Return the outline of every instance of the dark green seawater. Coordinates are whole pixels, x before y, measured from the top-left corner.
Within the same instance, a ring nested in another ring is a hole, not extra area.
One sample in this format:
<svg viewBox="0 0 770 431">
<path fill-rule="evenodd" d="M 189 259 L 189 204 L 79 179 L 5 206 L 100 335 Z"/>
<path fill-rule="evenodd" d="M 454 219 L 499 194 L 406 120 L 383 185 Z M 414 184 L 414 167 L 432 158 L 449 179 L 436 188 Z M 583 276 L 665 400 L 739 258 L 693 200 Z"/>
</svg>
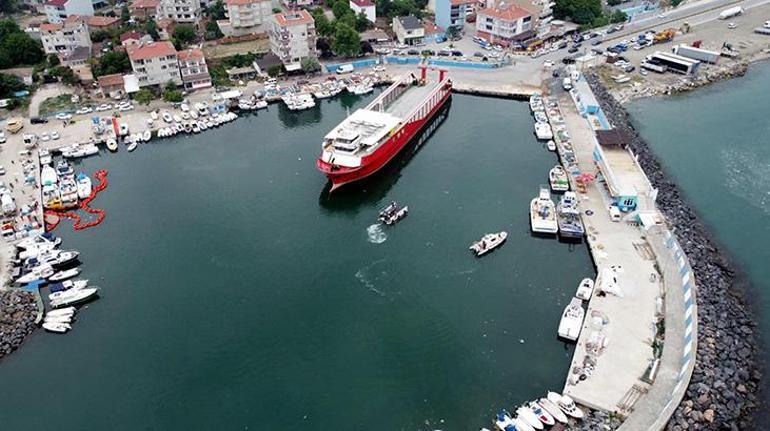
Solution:
<svg viewBox="0 0 770 431">
<path fill-rule="evenodd" d="M 582 277 L 594 275 L 587 248 L 529 236 L 527 208 L 556 159 L 532 137 L 532 120 L 526 103 L 455 95 L 447 119 L 421 147 L 410 151 L 370 181 L 328 197 L 325 179 L 314 166 L 322 137 L 351 110 L 364 105 L 367 99 L 340 97 L 309 111 L 294 114 L 278 106 L 207 133 L 143 145 L 135 152 L 89 158 L 78 169 L 108 169 L 110 185 L 93 203 L 107 211 L 106 221 L 96 228 L 74 233 L 66 223 L 57 229 L 66 247 L 81 250 L 85 277 L 103 288 L 103 297 L 80 312 L 72 332 L 61 337 L 39 331 L 18 351 L 0 362 L 0 429 L 5 430 L 336 430 L 467 430 L 489 425 L 494 411 L 562 387 L 573 349 L 555 339 L 560 313 Z M 380 208 L 392 199 L 409 205 L 411 214 L 394 228 L 385 229 L 386 241 L 368 232 Z M 507 244 L 490 255 L 476 260 L 466 247 L 483 233 L 504 229 L 510 232 Z"/>
<path fill-rule="evenodd" d="M 745 77 L 716 84 L 685 95 L 638 101 L 629 107 L 637 128 L 655 151 L 665 169 L 672 177 L 701 217 L 745 273 L 752 286 L 749 301 L 758 313 L 764 347 L 770 346 L 770 206 L 770 78 L 770 62 L 751 66 Z"/>
</svg>

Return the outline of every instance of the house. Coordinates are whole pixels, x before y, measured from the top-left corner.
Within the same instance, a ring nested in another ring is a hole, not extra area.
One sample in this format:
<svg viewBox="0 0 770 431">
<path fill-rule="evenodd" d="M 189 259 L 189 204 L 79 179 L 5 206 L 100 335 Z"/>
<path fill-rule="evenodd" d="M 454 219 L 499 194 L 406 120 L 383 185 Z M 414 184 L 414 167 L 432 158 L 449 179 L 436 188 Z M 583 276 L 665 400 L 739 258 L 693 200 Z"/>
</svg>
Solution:
<svg viewBox="0 0 770 431">
<path fill-rule="evenodd" d="M 433 22 L 426 19 L 423 26 L 424 30 L 424 41 L 427 43 L 440 43 L 446 41 L 446 32 L 442 27 L 438 26 Z"/>
<path fill-rule="evenodd" d="M 177 52 L 172 43 L 165 41 L 161 41 L 129 46 L 126 48 L 132 69 L 140 87 L 152 86 L 155 85 L 165 86 L 168 82 L 172 82 L 177 85 L 181 85 L 182 81 L 179 70 L 179 65 L 177 56 Z"/>
<path fill-rule="evenodd" d="M 158 14 L 159 4 L 160 6 L 160 0 L 134 0 L 129 7 L 130 12 L 132 17 L 138 20 L 156 19 Z"/>
<path fill-rule="evenodd" d="M 392 28 L 399 43 L 409 45 L 419 45 L 423 44 L 424 36 L 424 27 L 422 22 L 413 15 L 398 17 L 394 17 L 393 20 Z"/>
<path fill-rule="evenodd" d="M 263 32 L 267 22 L 273 14 L 271 0 L 224 0 L 227 20 L 219 20 L 217 23 L 225 36 L 240 36 L 259 32 Z"/>
<path fill-rule="evenodd" d="M 374 23 L 376 19 L 376 8 L 375 3 L 371 0 L 349 0 L 349 6 L 353 12 L 357 15 L 361 13 L 364 13 L 370 22 Z"/>
<path fill-rule="evenodd" d="M 316 35 L 314 19 L 305 9 L 289 12 L 274 14 L 269 33 L 271 51 L 280 58 L 286 70 L 290 72 L 301 69 L 301 60 L 307 57 L 316 57 Z"/>
<path fill-rule="evenodd" d="M 78 46 L 73 49 L 66 55 L 61 57 L 61 63 L 66 66 L 73 67 L 78 66 L 82 66 L 87 64 L 90 57 L 91 48 L 86 46 Z"/>
<path fill-rule="evenodd" d="M 158 15 L 172 20 L 177 23 L 183 23 L 196 24 L 200 19 L 202 7 L 200 0 L 160 0 Z"/>
<path fill-rule="evenodd" d="M 85 47 L 90 51 L 92 45 L 88 28 L 84 21 L 71 17 L 59 23 L 45 23 L 40 26 L 41 36 L 44 52 L 47 54 L 56 54 L 62 57 L 69 55 L 76 47 Z"/>
<path fill-rule="evenodd" d="M 160 40 L 170 40 L 174 30 L 175 23 L 172 19 L 168 18 L 161 18 L 156 22 Z"/>
<path fill-rule="evenodd" d="M 110 75 L 105 75 L 98 78 L 97 83 L 99 91 L 103 97 L 108 97 L 116 99 L 122 98 L 125 93 L 124 84 L 124 77 L 120 74 L 112 74 Z"/>
<path fill-rule="evenodd" d="M 177 53 L 180 74 L 185 90 L 194 90 L 211 87 L 212 85 L 211 77 L 208 70 L 204 55 L 201 49 L 196 48 L 186 49 Z"/>
<path fill-rule="evenodd" d="M 437 25 L 446 29 L 450 27 L 455 27 L 459 29 L 463 28 L 469 14 L 473 13 L 478 0 L 435 0 L 435 19 Z"/>
<path fill-rule="evenodd" d="M 478 11 L 476 22 L 476 36 L 484 39 L 490 42 L 504 46 L 509 46 L 514 43 L 521 42 L 534 36 L 532 16 L 528 10 L 515 5 L 497 5 L 497 6 L 485 8 Z"/>
<path fill-rule="evenodd" d="M 271 68 L 278 67 L 282 66 L 282 61 L 278 56 L 271 52 L 269 52 L 262 57 L 254 61 L 253 65 L 258 75 L 264 77 L 268 77 L 268 72 Z"/>
<path fill-rule="evenodd" d="M 62 23 L 67 17 L 75 15 L 90 16 L 94 16 L 94 9 L 91 0 L 47 0 L 44 4 L 44 10 L 49 23 Z"/>
<path fill-rule="evenodd" d="M 85 18 L 90 31 L 103 30 L 108 30 L 114 28 L 120 27 L 120 19 L 116 17 L 100 16 L 90 16 Z"/>
<path fill-rule="evenodd" d="M 147 43 L 152 42 L 151 36 L 144 34 L 144 35 L 135 30 L 131 30 L 121 34 L 120 37 L 121 45 L 125 47 L 131 45 L 143 43 Z"/>
</svg>

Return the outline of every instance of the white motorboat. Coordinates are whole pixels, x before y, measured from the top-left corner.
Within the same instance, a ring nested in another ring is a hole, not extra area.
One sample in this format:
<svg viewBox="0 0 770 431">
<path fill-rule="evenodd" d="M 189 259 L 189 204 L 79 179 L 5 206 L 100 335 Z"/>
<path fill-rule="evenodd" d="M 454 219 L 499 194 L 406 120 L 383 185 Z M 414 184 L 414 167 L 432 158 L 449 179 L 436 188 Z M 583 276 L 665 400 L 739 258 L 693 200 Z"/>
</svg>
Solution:
<svg viewBox="0 0 770 431">
<path fill-rule="evenodd" d="M 68 251 L 62 251 L 57 254 L 56 261 L 52 264 L 57 265 L 65 265 L 75 260 L 79 257 L 79 252 L 74 250 L 70 250 Z"/>
<path fill-rule="evenodd" d="M 74 315 L 69 314 L 71 315 L 55 315 L 57 316 L 46 315 L 44 319 L 44 323 L 71 323 L 72 320 Z"/>
<path fill-rule="evenodd" d="M 130 152 L 134 151 L 137 147 L 138 146 L 137 142 L 132 142 L 128 145 L 127 150 L 129 152 Z"/>
<path fill-rule="evenodd" d="M 173 117 L 174 122 L 178 123 L 182 123 L 183 119 L 178 115 L 173 115 L 172 119 Z"/>
<path fill-rule="evenodd" d="M 535 428 L 531 426 L 528 422 L 523 419 L 519 417 L 515 417 L 517 418 L 513 418 L 512 422 L 513 430 L 510 426 L 506 431 L 535 431 Z"/>
<path fill-rule="evenodd" d="M 52 185 L 58 183 L 58 177 L 56 171 L 52 167 L 48 165 L 44 165 L 41 170 L 41 177 L 40 175 L 42 185 Z"/>
<path fill-rule="evenodd" d="M 495 416 L 495 423 L 497 427 L 500 431 L 507 431 L 507 428 L 512 424 L 513 420 L 510 414 L 506 410 L 502 410 Z"/>
<path fill-rule="evenodd" d="M 530 206 L 530 218 L 532 231 L 538 233 L 543 233 L 554 234 L 558 232 L 558 224 L 556 216 L 555 205 L 550 198 L 550 193 L 547 187 L 541 186 L 538 197 L 532 199 Z"/>
<path fill-rule="evenodd" d="M 193 123 L 192 122 L 191 131 L 194 133 L 198 134 L 201 130 L 197 122 Z"/>
<path fill-rule="evenodd" d="M 536 111 L 535 110 L 534 115 L 536 122 L 541 123 L 547 123 L 548 119 L 544 111 Z"/>
<path fill-rule="evenodd" d="M 569 182 L 567 174 L 564 168 L 560 165 L 556 165 L 550 170 L 549 175 L 549 181 L 551 189 L 556 192 L 561 192 L 569 190 Z"/>
<path fill-rule="evenodd" d="M 58 296 L 50 301 L 53 308 L 58 308 L 73 305 L 87 300 L 97 295 L 99 288 L 97 287 L 88 287 L 90 288 L 78 289 L 72 289 L 62 292 L 62 295 Z"/>
<path fill-rule="evenodd" d="M 48 278 L 49 281 L 56 282 L 68 279 L 77 276 L 80 272 L 80 268 L 76 268 L 78 267 L 57 272 Z"/>
<path fill-rule="evenodd" d="M 189 112 L 190 110 L 190 108 L 188 104 L 184 103 L 183 102 L 180 106 L 181 111 L 185 113 Z"/>
<path fill-rule="evenodd" d="M 41 166 L 48 165 L 51 163 L 52 159 L 50 152 L 46 149 L 39 149 L 38 153 L 39 157 L 39 161 Z"/>
<path fill-rule="evenodd" d="M 408 214 L 408 206 L 401 207 L 400 208 L 396 202 L 393 202 L 379 212 L 378 220 L 384 223 L 389 226 L 394 224 L 403 218 Z"/>
<path fill-rule="evenodd" d="M 268 107 L 268 102 L 264 100 L 258 100 L 254 105 L 255 109 L 263 109 Z"/>
<path fill-rule="evenodd" d="M 191 120 L 197 120 L 199 117 L 198 113 L 195 111 L 191 111 L 189 112 Z"/>
<path fill-rule="evenodd" d="M 109 151 L 114 152 L 118 150 L 118 147 L 116 139 L 112 138 L 110 138 L 106 140 L 106 145 Z"/>
<path fill-rule="evenodd" d="M 148 142 L 151 140 L 152 134 L 151 136 L 151 131 L 148 129 L 142 133 L 142 138 L 144 142 Z"/>
<path fill-rule="evenodd" d="M 333 95 L 330 91 L 326 90 L 319 90 L 321 91 L 314 92 L 313 95 L 316 99 L 324 99 L 332 97 Z"/>
<path fill-rule="evenodd" d="M 590 278 L 584 278 L 579 285 L 576 293 L 575 297 L 584 300 L 590 300 L 594 289 L 594 280 Z"/>
<path fill-rule="evenodd" d="M 571 191 L 567 191 L 561 197 L 557 208 L 560 213 L 579 215 L 580 213 L 578 206 L 578 198 L 576 193 Z"/>
<path fill-rule="evenodd" d="M 71 325 L 66 323 L 45 322 L 41 326 L 47 331 L 57 333 L 65 333 L 71 329 Z"/>
<path fill-rule="evenodd" d="M 556 421 L 552 415 L 546 410 L 536 401 L 531 401 L 527 406 L 542 423 L 549 426 L 554 425 Z"/>
<path fill-rule="evenodd" d="M 535 134 L 538 140 L 551 140 L 553 137 L 553 133 L 551 127 L 548 123 L 542 123 L 536 122 L 534 127 L 535 129 Z"/>
<path fill-rule="evenodd" d="M 555 143 L 553 140 L 549 140 L 547 143 L 547 149 L 550 151 L 555 152 L 557 148 Z"/>
<path fill-rule="evenodd" d="M 173 120 L 173 118 L 171 114 L 167 111 L 163 111 L 162 116 L 163 121 L 167 123 L 171 123 Z"/>
<path fill-rule="evenodd" d="M 516 409 L 517 418 L 521 419 L 536 430 L 541 430 L 545 428 L 543 424 L 538 417 L 530 408 L 523 406 Z"/>
<path fill-rule="evenodd" d="M 568 418 L 564 413 L 558 406 L 558 405 L 546 398 L 541 398 L 537 403 L 545 410 L 557 421 L 561 423 L 568 423 Z"/>
<path fill-rule="evenodd" d="M 46 312 L 46 316 L 67 316 L 67 315 L 71 316 L 75 314 L 76 312 L 76 308 L 74 307 L 65 307 L 67 308 L 63 308 Z"/>
<path fill-rule="evenodd" d="M 483 236 L 480 240 L 475 242 L 470 245 L 469 249 L 475 253 L 477 257 L 483 256 L 485 254 L 491 251 L 499 246 L 506 240 L 507 236 L 507 231 L 502 231 L 497 233 L 490 233 Z"/>
<path fill-rule="evenodd" d="M 356 95 L 365 95 L 370 93 L 373 91 L 373 87 L 371 85 L 367 84 L 354 84 L 356 85 L 351 85 L 347 86 L 348 91 Z"/>
<path fill-rule="evenodd" d="M 76 179 L 77 185 L 77 194 L 80 199 L 85 199 L 91 195 L 92 189 L 92 184 L 90 178 L 82 172 L 77 175 Z"/>
<path fill-rule="evenodd" d="M 530 108 L 533 113 L 544 110 L 543 100 L 541 96 L 538 94 L 534 94 L 530 96 L 529 102 Z"/>
<path fill-rule="evenodd" d="M 76 289 L 83 289 L 87 287 L 89 280 L 87 279 L 79 279 L 77 280 L 66 280 L 61 282 L 63 290 Z"/>
<path fill-rule="evenodd" d="M 573 298 L 565 308 L 558 327 L 558 336 L 565 339 L 573 341 L 577 340 L 582 328 L 583 321 L 585 316 L 585 311 L 582 306 L 582 301 L 577 298 Z"/>
<path fill-rule="evenodd" d="M 44 265 L 33 268 L 29 273 L 25 274 L 17 279 L 14 283 L 21 284 L 26 284 L 34 281 L 40 279 L 46 279 L 55 273 L 53 269 L 50 265 Z"/>
<path fill-rule="evenodd" d="M 39 243 L 35 245 L 27 247 L 19 253 L 19 258 L 23 260 L 31 257 L 35 257 L 41 254 L 44 254 L 56 248 L 59 244 L 49 243 Z"/>
<path fill-rule="evenodd" d="M 582 419 L 584 415 L 583 411 L 575 405 L 574 401 L 567 395 L 561 395 L 557 393 L 553 392 L 549 392 L 547 395 L 548 400 L 552 403 L 556 405 L 567 415 L 577 419 Z"/>
<path fill-rule="evenodd" d="M 156 121 L 157 121 L 159 117 L 157 111 L 151 111 L 150 114 L 151 120 Z"/>
<path fill-rule="evenodd" d="M 25 249 L 43 244 L 49 245 L 54 247 L 58 247 L 62 242 L 61 238 L 53 237 L 49 234 L 43 234 L 29 237 L 22 240 L 16 244 L 16 247 L 20 249 Z M 50 239 L 43 235 L 47 235 L 52 239 Z"/>
</svg>

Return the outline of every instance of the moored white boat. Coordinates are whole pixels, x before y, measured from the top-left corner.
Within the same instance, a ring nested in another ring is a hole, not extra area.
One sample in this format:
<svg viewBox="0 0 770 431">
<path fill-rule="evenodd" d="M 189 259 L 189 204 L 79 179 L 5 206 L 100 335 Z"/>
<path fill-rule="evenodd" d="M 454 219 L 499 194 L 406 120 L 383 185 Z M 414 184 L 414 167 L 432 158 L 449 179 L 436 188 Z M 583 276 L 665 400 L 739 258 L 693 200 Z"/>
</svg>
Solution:
<svg viewBox="0 0 770 431">
<path fill-rule="evenodd" d="M 46 331 L 57 333 L 65 333 L 71 329 L 71 325 L 66 323 L 45 322 L 41 325 Z"/>
<path fill-rule="evenodd" d="M 506 431 L 535 431 L 535 428 L 533 427 L 526 421 L 520 417 L 515 417 L 517 418 L 513 418 L 511 426 L 514 426 L 513 430 L 510 425 Z"/>
<path fill-rule="evenodd" d="M 549 181 L 551 189 L 556 192 L 569 191 L 569 182 L 567 174 L 563 167 L 560 165 L 555 165 L 549 172 Z"/>
<path fill-rule="evenodd" d="M 46 316 L 53 316 L 74 315 L 76 311 L 76 307 L 64 307 L 66 308 L 62 308 L 55 310 L 51 310 L 47 312 L 46 311 Z"/>
<path fill-rule="evenodd" d="M 109 151 L 114 152 L 118 151 L 118 147 L 116 139 L 112 138 L 110 138 L 106 140 L 106 145 Z"/>
<path fill-rule="evenodd" d="M 18 278 L 14 283 L 20 284 L 24 284 L 32 282 L 39 279 L 46 279 L 55 273 L 52 267 L 48 265 L 47 265 L 34 268 L 28 273 Z"/>
<path fill-rule="evenodd" d="M 547 149 L 550 151 L 555 152 L 557 148 L 556 145 L 556 144 L 553 140 L 549 140 L 547 143 Z"/>
<path fill-rule="evenodd" d="M 495 417 L 495 424 L 500 431 L 507 431 L 507 429 L 513 422 L 511 415 L 505 410 L 501 410 Z"/>
<path fill-rule="evenodd" d="M 502 231 L 497 233 L 490 233 L 483 236 L 480 240 L 475 242 L 470 245 L 469 249 L 475 253 L 478 258 L 498 247 L 507 239 L 507 231 Z"/>
<path fill-rule="evenodd" d="M 57 308 L 76 304 L 87 300 L 97 295 L 99 288 L 97 287 L 88 287 L 90 288 L 78 289 L 73 289 L 62 292 L 65 295 L 60 295 L 50 301 L 52 307 Z"/>
<path fill-rule="evenodd" d="M 127 150 L 128 152 L 132 152 L 133 151 L 137 148 L 138 144 L 136 142 L 132 142 L 128 145 Z"/>
<path fill-rule="evenodd" d="M 547 411 L 536 401 L 532 401 L 526 405 L 542 423 L 549 426 L 555 424 L 555 420 L 553 416 Z"/>
<path fill-rule="evenodd" d="M 530 219 L 532 232 L 554 234 L 558 232 L 558 223 L 556 217 L 555 205 L 550 198 L 550 193 L 547 187 L 541 186 L 538 197 L 533 198 L 530 204 Z"/>
<path fill-rule="evenodd" d="M 550 414 L 557 421 L 561 423 L 567 423 L 568 419 L 564 412 L 558 407 L 559 406 L 546 398 L 541 398 L 537 403 Z"/>
<path fill-rule="evenodd" d="M 535 129 L 535 134 L 538 140 L 551 140 L 553 137 L 553 133 L 551 127 L 548 123 L 542 123 L 536 122 L 534 127 Z"/>
<path fill-rule="evenodd" d="M 76 176 L 78 198 L 85 199 L 91 195 L 92 189 L 92 184 L 90 178 L 82 172 Z"/>
<path fill-rule="evenodd" d="M 575 297 L 584 300 L 590 300 L 594 289 L 594 280 L 590 278 L 584 278 L 579 285 L 576 293 Z"/>
<path fill-rule="evenodd" d="M 144 142 L 149 142 L 152 136 L 151 133 L 150 129 L 146 130 L 142 133 L 142 138 Z"/>
<path fill-rule="evenodd" d="M 46 323 L 68 323 L 72 322 L 74 315 L 69 314 L 71 315 L 46 315 L 44 319 L 45 324 Z"/>
<path fill-rule="evenodd" d="M 585 310 L 583 309 L 581 300 L 573 297 L 570 302 L 565 308 L 562 315 L 558 328 L 558 336 L 571 341 L 577 340 L 582 328 L 583 321 L 585 316 Z"/>
<path fill-rule="evenodd" d="M 542 430 L 544 427 L 544 425 L 534 413 L 534 412 L 527 407 L 523 406 L 516 410 L 517 417 L 523 420 L 532 427 L 537 430 Z"/>
<path fill-rule="evenodd" d="M 78 267 L 57 272 L 52 275 L 48 278 L 49 281 L 56 282 L 68 279 L 77 276 L 80 272 L 80 268 L 76 268 Z"/>
<path fill-rule="evenodd" d="M 582 419 L 584 415 L 583 411 L 575 405 L 574 401 L 567 395 L 561 395 L 552 391 L 547 394 L 548 400 L 549 400 L 556 405 L 567 415 L 577 419 Z"/>
</svg>

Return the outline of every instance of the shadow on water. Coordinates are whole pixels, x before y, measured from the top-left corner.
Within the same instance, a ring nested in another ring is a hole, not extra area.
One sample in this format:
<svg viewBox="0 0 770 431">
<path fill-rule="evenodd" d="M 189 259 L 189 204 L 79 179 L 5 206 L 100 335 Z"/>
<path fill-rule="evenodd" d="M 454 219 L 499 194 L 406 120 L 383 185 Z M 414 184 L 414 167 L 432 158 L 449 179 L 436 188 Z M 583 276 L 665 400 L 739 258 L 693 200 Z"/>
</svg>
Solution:
<svg viewBox="0 0 770 431">
<path fill-rule="evenodd" d="M 281 101 L 277 106 L 278 112 L 278 117 L 281 124 L 286 128 L 293 128 L 301 126 L 305 127 L 309 124 L 313 124 L 320 123 L 322 118 L 321 107 L 317 104 L 312 108 L 297 112 L 289 110 Z"/>
<path fill-rule="evenodd" d="M 398 180 L 401 175 L 401 171 L 418 152 L 447 118 L 451 105 L 451 98 L 436 114 L 434 118 L 387 164 L 376 173 L 366 178 L 344 186 L 330 194 L 331 182 L 327 182 L 319 197 L 319 203 L 321 207 L 330 210 L 347 209 L 381 200 Z"/>
</svg>

